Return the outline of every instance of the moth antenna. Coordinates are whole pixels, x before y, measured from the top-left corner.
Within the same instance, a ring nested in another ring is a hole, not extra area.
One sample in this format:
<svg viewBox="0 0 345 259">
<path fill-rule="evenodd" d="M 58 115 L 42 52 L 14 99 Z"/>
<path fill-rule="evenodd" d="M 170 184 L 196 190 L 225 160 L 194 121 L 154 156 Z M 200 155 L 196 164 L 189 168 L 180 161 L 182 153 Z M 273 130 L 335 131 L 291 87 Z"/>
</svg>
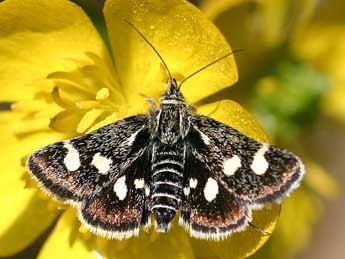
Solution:
<svg viewBox="0 0 345 259">
<path fill-rule="evenodd" d="M 204 66 L 194 72 L 185 78 L 181 81 L 178 87 L 180 89 L 183 83 L 195 75 L 209 67 L 213 65 L 227 57 L 238 52 L 244 51 L 244 49 L 237 49 L 219 58 Z"/>
<path fill-rule="evenodd" d="M 132 23 L 126 19 L 123 19 L 124 21 L 125 22 L 133 28 L 142 38 L 154 51 L 157 55 L 161 61 L 169 76 L 170 81 L 171 80 L 173 79 L 171 74 L 166 63 L 165 62 L 162 57 L 157 50 L 149 41 L 137 27 Z"/>
<path fill-rule="evenodd" d="M 262 234 L 266 236 L 268 236 L 272 234 L 272 233 L 266 231 L 255 225 L 250 222 L 248 222 L 250 227 L 254 228 L 256 230 Z"/>
</svg>

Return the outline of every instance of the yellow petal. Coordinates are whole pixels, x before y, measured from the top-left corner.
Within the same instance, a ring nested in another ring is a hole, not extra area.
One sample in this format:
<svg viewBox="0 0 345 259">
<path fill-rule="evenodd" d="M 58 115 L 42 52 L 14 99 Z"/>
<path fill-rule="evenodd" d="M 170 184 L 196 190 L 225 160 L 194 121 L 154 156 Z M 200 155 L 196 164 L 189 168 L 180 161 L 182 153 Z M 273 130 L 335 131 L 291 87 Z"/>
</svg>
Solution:
<svg viewBox="0 0 345 259">
<path fill-rule="evenodd" d="M 87 51 L 107 60 L 107 50 L 101 38 L 88 17 L 80 7 L 69 1 L 63 0 L 28 0 L 26 1 L 16 0 L 0 2 L 0 74 L 1 99 L 11 101 L 26 98 L 34 93 L 35 89 L 31 82 L 40 78 L 46 78 L 47 75 L 55 71 L 62 71 L 71 70 L 79 64 L 75 60 L 88 60 Z"/>
<path fill-rule="evenodd" d="M 234 101 L 228 100 L 223 100 L 221 101 L 204 105 L 197 108 L 197 113 L 211 117 L 231 127 L 236 129 L 245 135 L 262 142 L 267 142 L 267 138 L 263 130 L 253 116 L 240 105 Z"/>
<path fill-rule="evenodd" d="M 105 99 L 109 97 L 109 89 L 107 88 L 102 88 L 97 92 L 96 96 L 96 100 L 101 100 Z"/>
<path fill-rule="evenodd" d="M 104 12 L 113 50 L 117 70 L 129 104 L 135 104 L 143 101 L 140 93 L 156 98 L 166 89 L 167 76 L 157 55 L 143 39 L 127 24 L 122 20 L 125 18 L 136 26 L 154 46 L 164 59 L 174 77 L 181 80 L 203 66 L 230 52 L 230 47 L 224 38 L 215 26 L 203 16 L 199 10 L 191 4 L 185 1 L 173 0 L 166 1 L 152 0 L 145 1 L 133 0 L 108 0 L 105 5 Z M 231 85 L 237 81 L 237 72 L 234 57 L 230 56 L 196 75 L 189 80 L 183 85 L 182 91 L 188 101 L 193 103 L 222 89 Z"/>
<path fill-rule="evenodd" d="M 214 258 L 216 256 L 223 259 L 246 258 L 255 253 L 269 238 L 269 236 L 263 234 L 252 227 L 248 227 L 245 231 L 235 233 L 225 240 L 216 242 L 212 241 L 193 240 L 192 243 L 196 258 Z M 272 206 L 253 212 L 253 219 L 252 224 L 272 234 L 279 216 L 280 206 L 276 204 L 272 204 Z"/>
<path fill-rule="evenodd" d="M 115 258 L 124 259 L 141 258 L 145 259 L 156 258 L 161 258 L 163 257 L 169 259 L 181 258 L 190 259 L 194 258 L 193 252 L 189 235 L 184 230 L 184 229 L 178 226 L 177 218 L 176 216 L 171 230 L 167 233 L 158 233 L 151 229 L 148 233 L 140 232 L 139 238 L 134 238 L 124 241 L 113 241 L 109 243 L 105 250 L 106 252 L 107 258 Z"/>
<path fill-rule="evenodd" d="M 64 258 L 68 259 L 73 258 L 94 259 L 98 259 L 96 254 L 92 252 L 92 250 L 87 247 L 87 243 L 85 242 L 77 236 L 78 232 L 74 210 L 68 209 L 59 220 L 58 223 L 53 231 L 45 242 L 39 254 L 38 259 L 59 259 Z"/>
<path fill-rule="evenodd" d="M 252 257 L 253 259 L 274 258 L 282 258 L 282 255 L 287 258 L 295 258 L 296 254 L 307 245 L 313 233 L 313 229 L 319 217 L 322 210 L 320 200 L 316 197 L 314 192 L 310 191 L 303 185 L 298 189 L 288 198 L 284 201 L 279 222 L 269 242 Z M 293 222 L 293 227 L 291 226 L 291 222 Z M 299 234 L 296 234 L 297 230 Z"/>
<path fill-rule="evenodd" d="M 160 258 L 163 254 L 166 259 L 182 258 L 194 258 L 188 236 L 182 228 L 176 226 L 168 234 L 158 234 L 154 232 L 150 233 L 141 232 L 139 238 L 132 238 L 128 240 L 116 241 L 112 241 L 93 236 L 85 232 L 84 228 L 81 228 L 76 218 L 74 210 L 68 209 L 65 213 L 44 245 L 39 255 L 38 259 L 71 258 L 96 258 L 94 259 L 105 258 L 129 259 L 136 258 Z"/>
<path fill-rule="evenodd" d="M 24 168 L 21 164 L 21 160 L 29 151 L 35 149 L 30 145 L 41 145 L 43 139 L 53 140 L 45 135 L 41 134 L 35 139 L 35 143 L 24 141 L 19 142 L 3 125 L 0 129 L 2 136 L 6 136 L 6 138 L 1 138 L 0 147 L 0 170 L 1 174 L 0 179 L 0 211 L 5 212 L 1 214 L 0 235 L 0 257 L 4 257 L 12 255 L 22 250 L 28 246 L 42 234 L 52 222 L 56 216 L 56 211 L 50 209 L 46 200 L 43 200 L 37 196 L 37 189 L 31 189 L 25 188 L 25 182 L 22 178 L 26 173 Z M 0 122 L 5 117 L 0 116 Z"/>
<path fill-rule="evenodd" d="M 0 139 L 1 143 L 4 143 L 4 141 L 8 141 L 10 140 L 6 137 L 14 134 L 11 131 L 11 127 L 13 124 L 14 123 L 18 122 L 23 116 L 22 114 L 14 112 L 8 111 L 0 111 L 0 130 L 1 134 L 0 135 Z"/>
<path fill-rule="evenodd" d="M 76 130 L 82 116 L 82 114 L 79 110 L 73 109 L 69 110 L 65 110 L 60 112 L 53 117 L 50 121 L 49 127 L 54 130 L 58 132 L 74 135 L 77 133 Z"/>
<path fill-rule="evenodd" d="M 112 113 L 103 120 L 97 123 L 88 130 L 88 133 L 93 131 L 97 129 L 105 126 L 111 123 L 113 123 L 121 119 L 122 118 L 119 118 L 117 113 Z"/>
<path fill-rule="evenodd" d="M 99 109 L 92 109 L 86 113 L 81 120 L 78 125 L 77 130 L 78 133 L 83 133 L 89 128 L 90 128 L 103 112 L 103 110 Z"/>
<path fill-rule="evenodd" d="M 92 131 L 109 124 L 125 118 L 128 117 L 140 114 L 144 114 L 148 112 L 149 108 L 148 102 L 144 101 L 146 102 L 139 102 L 135 105 L 132 105 L 127 107 L 123 107 L 121 108 L 123 109 L 118 112 L 114 112 L 105 117 L 105 119 L 95 123 L 92 127 L 87 130 L 87 132 L 92 132 Z M 144 99 L 143 96 L 142 99 Z"/>
</svg>

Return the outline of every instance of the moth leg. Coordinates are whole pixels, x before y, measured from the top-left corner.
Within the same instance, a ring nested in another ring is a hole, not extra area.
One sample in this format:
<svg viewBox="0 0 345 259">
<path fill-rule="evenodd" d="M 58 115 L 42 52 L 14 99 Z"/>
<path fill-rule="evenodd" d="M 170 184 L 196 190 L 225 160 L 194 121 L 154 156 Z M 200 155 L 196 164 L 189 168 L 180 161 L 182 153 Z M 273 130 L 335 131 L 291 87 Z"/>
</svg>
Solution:
<svg viewBox="0 0 345 259">
<path fill-rule="evenodd" d="M 269 232 L 264 230 L 259 227 L 255 225 L 250 222 L 248 222 L 248 225 L 256 230 L 262 234 L 266 236 L 270 236 L 272 233 Z"/>
<path fill-rule="evenodd" d="M 146 94 L 140 93 L 140 95 L 144 97 L 146 101 L 150 104 L 152 110 L 154 111 L 158 111 L 159 109 L 159 108 L 154 101 L 155 100 L 151 97 L 144 95 Z"/>
</svg>

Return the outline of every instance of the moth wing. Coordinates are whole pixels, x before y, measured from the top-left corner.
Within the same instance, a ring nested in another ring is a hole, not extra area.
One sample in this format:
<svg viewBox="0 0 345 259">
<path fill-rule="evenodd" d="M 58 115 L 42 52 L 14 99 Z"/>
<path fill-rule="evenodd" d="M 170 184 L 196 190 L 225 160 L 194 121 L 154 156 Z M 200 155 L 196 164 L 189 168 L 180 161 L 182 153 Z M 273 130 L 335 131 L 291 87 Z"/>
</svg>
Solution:
<svg viewBox="0 0 345 259">
<path fill-rule="evenodd" d="M 85 196 L 92 194 L 100 189 L 123 172 L 124 168 L 129 167 L 138 157 L 142 156 L 147 145 L 148 137 L 148 133 L 147 126 L 148 118 L 142 114 L 138 116 L 133 116 L 101 128 L 91 133 L 65 141 L 49 145 L 33 153 L 29 158 L 27 164 L 29 171 L 33 177 L 44 190 L 58 200 L 73 205 L 82 201 Z"/>
<path fill-rule="evenodd" d="M 111 239 L 126 239 L 132 236 L 138 236 L 141 223 L 147 227 L 150 223 L 150 215 L 147 208 L 147 197 L 144 190 L 148 188 L 145 179 L 145 175 L 150 168 L 150 159 L 145 154 L 136 160 L 126 169 L 119 175 L 106 184 L 99 192 L 89 195 L 84 199 L 80 207 L 78 216 L 81 222 L 85 225 L 95 234 Z"/>
<path fill-rule="evenodd" d="M 304 172 L 303 165 L 298 157 L 289 152 L 270 145 L 258 142 L 240 133 L 236 130 L 208 117 L 202 116 L 193 116 L 191 120 L 191 129 L 186 138 L 187 152 L 185 171 L 183 205 L 180 220 L 180 224 L 186 227 L 192 236 L 204 239 L 222 239 L 234 232 L 243 230 L 251 219 L 251 209 L 260 207 L 269 202 L 280 201 L 283 197 L 297 187 L 303 176 Z"/>
<path fill-rule="evenodd" d="M 215 178 L 220 182 L 240 200 L 244 202 L 251 207 L 258 207 L 270 202 L 280 202 L 283 197 L 298 187 L 304 174 L 304 167 L 300 159 L 292 153 L 286 150 L 264 143 L 259 142 L 248 137 L 242 134 L 236 130 L 217 121 L 205 116 L 194 116 L 191 123 L 193 128 L 189 137 L 189 142 L 191 146 L 191 152 L 194 157 L 205 164 Z"/>
<path fill-rule="evenodd" d="M 89 134 L 66 141 L 56 143 L 45 147 L 32 154 L 29 158 L 27 163 L 29 171 L 38 182 L 40 186 L 55 198 L 78 208 L 79 218 L 93 233 L 109 238 L 121 239 L 130 237 L 139 233 L 140 223 L 148 224 L 150 215 L 146 213 L 145 204 L 144 178 L 146 170 L 150 170 L 150 160 L 147 156 L 149 147 L 149 133 L 147 128 L 148 118 L 142 115 L 127 118 L 99 129 Z"/>
<path fill-rule="evenodd" d="M 217 240 L 224 239 L 232 233 L 238 231 L 243 230 L 251 219 L 250 211 L 245 204 L 241 201 L 220 182 L 217 179 L 205 162 L 194 156 L 188 149 L 185 167 L 185 172 L 189 172 L 185 176 L 185 182 L 183 185 L 183 194 L 181 215 L 179 219 L 179 224 L 186 228 L 190 235 L 197 238 L 211 240 Z"/>
</svg>

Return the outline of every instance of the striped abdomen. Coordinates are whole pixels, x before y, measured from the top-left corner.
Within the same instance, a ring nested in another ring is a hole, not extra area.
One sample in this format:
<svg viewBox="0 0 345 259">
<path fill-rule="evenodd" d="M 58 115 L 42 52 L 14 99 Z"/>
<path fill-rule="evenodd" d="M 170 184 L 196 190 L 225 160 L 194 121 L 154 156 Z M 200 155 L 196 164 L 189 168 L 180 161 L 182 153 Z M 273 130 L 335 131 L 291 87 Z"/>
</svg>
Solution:
<svg viewBox="0 0 345 259">
<path fill-rule="evenodd" d="M 152 183 L 153 187 L 151 195 L 151 210 L 157 222 L 157 231 L 167 231 L 169 227 L 169 224 L 172 219 L 181 205 L 183 172 L 184 168 L 184 159 L 185 148 L 183 144 L 165 145 L 161 144 L 154 147 L 152 158 Z"/>
</svg>

